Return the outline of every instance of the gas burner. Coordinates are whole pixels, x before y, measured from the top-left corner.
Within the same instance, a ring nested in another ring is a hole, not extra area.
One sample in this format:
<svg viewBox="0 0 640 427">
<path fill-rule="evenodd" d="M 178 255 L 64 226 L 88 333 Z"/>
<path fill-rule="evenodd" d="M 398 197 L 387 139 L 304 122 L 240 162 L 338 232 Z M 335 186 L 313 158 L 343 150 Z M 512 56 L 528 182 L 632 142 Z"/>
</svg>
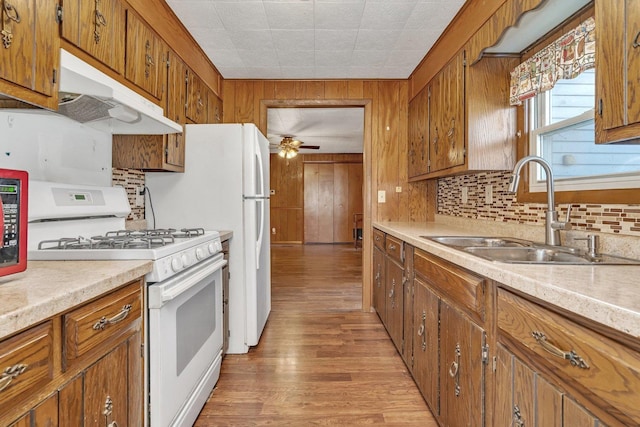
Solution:
<svg viewBox="0 0 640 427">
<path fill-rule="evenodd" d="M 73 249 L 90 249 L 92 245 L 91 246 L 91 241 L 82 237 L 76 238 L 65 238 L 41 241 L 38 245 L 38 250 L 56 249 L 60 250 Z"/>
<path fill-rule="evenodd" d="M 179 233 L 178 231 L 173 233 L 174 237 L 179 238 L 188 238 L 200 236 L 205 234 L 205 230 L 202 228 L 182 228 Z"/>
</svg>

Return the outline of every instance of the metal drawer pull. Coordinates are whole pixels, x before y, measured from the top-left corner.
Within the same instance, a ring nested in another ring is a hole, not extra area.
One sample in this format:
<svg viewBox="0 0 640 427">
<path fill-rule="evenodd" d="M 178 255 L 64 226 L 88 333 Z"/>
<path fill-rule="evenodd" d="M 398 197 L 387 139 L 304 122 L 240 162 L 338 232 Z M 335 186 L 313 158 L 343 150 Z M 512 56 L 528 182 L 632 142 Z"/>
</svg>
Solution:
<svg viewBox="0 0 640 427">
<path fill-rule="evenodd" d="M 18 364 L 5 368 L 5 369 L 0 376 L 0 392 L 4 390 L 11 384 L 12 380 L 27 370 L 28 366 L 27 364 Z"/>
<path fill-rule="evenodd" d="M 132 308 L 131 304 L 126 304 L 128 305 L 123 306 L 120 312 L 114 316 L 109 319 L 103 316 L 100 320 L 93 325 L 93 330 L 103 330 L 109 325 L 115 324 L 125 319 L 128 315 Z"/>
<path fill-rule="evenodd" d="M 418 333 L 417 331 L 418 336 L 423 336 L 425 329 L 424 325 L 421 325 L 418 329 Z"/>
<path fill-rule="evenodd" d="M 567 352 L 562 350 L 549 342 L 545 334 L 539 331 L 532 331 L 532 335 L 535 340 L 543 347 L 543 349 L 557 357 L 568 360 L 572 366 L 577 367 L 583 369 L 590 369 L 589 365 L 573 350 Z"/>
<path fill-rule="evenodd" d="M 422 337 L 422 341 L 421 345 L 422 351 L 426 351 L 426 346 L 427 348 L 426 341 L 426 311 L 424 310 L 423 309 L 421 318 L 422 322 L 418 330 L 418 336 Z"/>
<path fill-rule="evenodd" d="M 389 247 L 389 248 L 391 251 L 395 251 L 396 250 L 396 246 L 394 244 L 390 244 Z"/>
</svg>

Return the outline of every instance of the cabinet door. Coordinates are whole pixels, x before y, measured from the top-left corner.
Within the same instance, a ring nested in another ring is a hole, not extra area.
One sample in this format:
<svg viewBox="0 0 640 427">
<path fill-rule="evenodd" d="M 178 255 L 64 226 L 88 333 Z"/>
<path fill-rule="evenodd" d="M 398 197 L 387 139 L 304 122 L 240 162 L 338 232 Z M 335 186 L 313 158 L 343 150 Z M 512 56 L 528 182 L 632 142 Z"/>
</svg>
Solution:
<svg viewBox="0 0 640 427">
<path fill-rule="evenodd" d="M 162 99 L 163 84 L 165 73 L 164 43 L 136 14 L 127 9 L 126 54 L 125 77 L 132 82 L 153 96 L 158 99 Z"/>
<path fill-rule="evenodd" d="M 386 290 L 385 267 L 385 254 L 379 247 L 375 246 L 373 250 L 373 275 L 374 279 L 373 290 L 373 300 L 374 308 L 378 314 L 382 322 L 386 325 L 386 296 L 385 294 Z"/>
<path fill-rule="evenodd" d="M 414 337 L 413 346 L 414 367 L 413 372 L 415 380 L 426 402 L 436 416 L 440 413 L 438 392 L 439 388 L 439 349 L 438 345 L 439 311 L 439 299 L 421 279 L 415 277 L 414 282 L 413 333 Z"/>
<path fill-rule="evenodd" d="M 167 81 L 167 94 L 166 92 L 167 106 L 166 113 L 168 118 L 183 125 L 186 123 L 186 111 L 187 67 L 183 61 L 173 52 L 169 51 L 169 61 Z M 168 164 L 180 167 L 184 167 L 185 146 L 185 136 L 184 132 L 180 134 L 173 134 L 167 135 L 165 161 Z"/>
<path fill-rule="evenodd" d="M 464 164 L 464 127 L 464 51 L 454 57 L 434 78 L 429 87 L 429 136 L 430 140 L 429 153 L 430 172 L 434 172 Z"/>
<path fill-rule="evenodd" d="M 63 7 L 64 12 L 61 27 L 61 34 L 64 39 L 86 52 L 99 61 L 122 74 L 124 70 L 125 38 L 125 11 L 120 0 L 96 0 L 92 1 L 80 0 L 64 0 Z"/>
<path fill-rule="evenodd" d="M 441 302 L 440 329 L 441 344 L 440 348 L 441 360 L 440 380 L 441 392 L 441 418 L 443 425 L 454 426 L 484 426 L 484 365 L 482 357 L 485 335 L 483 330 L 464 315 L 443 301 Z"/>
<path fill-rule="evenodd" d="M 596 32 L 596 106 L 596 142 L 603 143 L 634 138 L 640 134 L 640 104 L 638 100 L 640 93 L 640 9 L 635 0 L 597 0 L 595 4 Z"/>
<path fill-rule="evenodd" d="M 211 123 L 216 124 L 223 122 L 223 105 L 222 101 L 213 91 L 209 90 L 208 92 L 207 105 L 207 123 Z"/>
<path fill-rule="evenodd" d="M 57 96 L 55 84 L 55 73 L 59 63 L 59 41 L 56 17 L 56 0 L 3 0 L 0 15 L 0 26 L 2 45 L 0 49 L 0 78 L 19 87 L 14 87 L 0 82 L 0 92 L 28 101 L 32 101 L 29 90 L 46 96 L 41 103 L 38 98 L 35 103 L 50 108 L 55 108 Z"/>
<path fill-rule="evenodd" d="M 409 104 L 409 145 L 408 174 L 409 178 L 415 177 L 428 172 L 428 134 L 429 130 L 428 111 L 428 89 L 424 88 Z"/>
<path fill-rule="evenodd" d="M 60 423 L 58 417 L 58 394 L 55 393 L 43 401 L 11 425 L 11 427 L 21 427 L 42 426 L 51 427 L 64 426 L 67 424 Z"/>
<path fill-rule="evenodd" d="M 113 422 L 123 426 L 129 425 L 128 418 L 128 342 L 123 342 L 96 363 L 86 370 L 84 382 L 84 414 L 85 426 L 100 426 L 109 425 Z"/>
<path fill-rule="evenodd" d="M 404 242 L 404 276 L 403 285 L 404 289 L 403 304 L 403 320 L 402 357 L 411 372 L 413 369 L 413 341 L 414 337 L 413 322 L 413 307 L 414 285 L 413 255 L 414 247 Z"/>
<path fill-rule="evenodd" d="M 403 267 L 387 257 L 386 262 L 386 310 L 387 330 L 398 351 L 402 354 L 403 322 L 403 289 L 404 271 Z"/>
<path fill-rule="evenodd" d="M 186 117 L 195 123 L 205 123 L 207 116 L 207 107 L 206 103 L 207 101 L 205 87 L 204 83 L 202 81 L 192 70 L 188 69 L 187 72 L 187 90 L 186 113 Z"/>
</svg>

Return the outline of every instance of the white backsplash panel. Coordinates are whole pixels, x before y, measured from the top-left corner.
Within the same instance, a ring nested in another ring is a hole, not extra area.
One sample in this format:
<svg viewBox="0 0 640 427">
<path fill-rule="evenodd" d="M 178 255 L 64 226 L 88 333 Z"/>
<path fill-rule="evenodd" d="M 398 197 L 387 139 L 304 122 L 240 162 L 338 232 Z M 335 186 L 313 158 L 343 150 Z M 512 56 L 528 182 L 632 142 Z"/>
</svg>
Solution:
<svg viewBox="0 0 640 427">
<path fill-rule="evenodd" d="M 39 110 L 0 110 L 0 168 L 18 169 L 29 171 L 30 179 L 73 184 L 99 185 L 106 186 L 111 185 L 111 167 L 112 159 L 111 144 L 112 139 L 110 134 L 98 131 L 62 116 L 56 115 Z"/>
<path fill-rule="evenodd" d="M 546 203 L 520 203 L 515 200 L 515 195 L 507 192 L 510 172 L 489 172 L 443 178 L 438 180 L 438 201 L 437 210 L 438 214 L 464 218 L 491 220 L 499 222 L 538 225 L 544 225 L 545 219 Z M 582 204 L 572 203 L 571 222 L 574 230 L 590 231 L 635 236 L 640 236 L 640 205 Z M 560 218 L 565 217 L 568 206 L 566 203 L 556 205 Z"/>
</svg>

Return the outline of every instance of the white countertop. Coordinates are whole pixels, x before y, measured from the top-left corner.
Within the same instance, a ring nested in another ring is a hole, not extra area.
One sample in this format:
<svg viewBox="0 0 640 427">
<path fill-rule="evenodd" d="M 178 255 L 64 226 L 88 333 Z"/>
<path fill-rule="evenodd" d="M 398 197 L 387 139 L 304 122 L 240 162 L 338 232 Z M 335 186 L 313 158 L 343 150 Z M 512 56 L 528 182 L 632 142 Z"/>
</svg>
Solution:
<svg viewBox="0 0 640 427">
<path fill-rule="evenodd" d="M 0 278 L 0 339 L 85 302 L 143 276 L 151 271 L 152 262 L 144 260 L 133 260 L 131 261 L 28 261 L 27 270 L 20 273 Z"/>
<path fill-rule="evenodd" d="M 418 223 L 376 222 L 373 226 L 410 244 L 514 289 L 579 315 L 637 338 L 640 338 L 640 266 L 598 265 L 547 265 L 513 264 L 489 261 L 467 253 L 420 237 L 424 235 L 429 236 L 442 236 L 457 235 L 480 236 L 494 235 L 482 229 L 471 230 L 467 228 L 438 222 Z"/>
</svg>

